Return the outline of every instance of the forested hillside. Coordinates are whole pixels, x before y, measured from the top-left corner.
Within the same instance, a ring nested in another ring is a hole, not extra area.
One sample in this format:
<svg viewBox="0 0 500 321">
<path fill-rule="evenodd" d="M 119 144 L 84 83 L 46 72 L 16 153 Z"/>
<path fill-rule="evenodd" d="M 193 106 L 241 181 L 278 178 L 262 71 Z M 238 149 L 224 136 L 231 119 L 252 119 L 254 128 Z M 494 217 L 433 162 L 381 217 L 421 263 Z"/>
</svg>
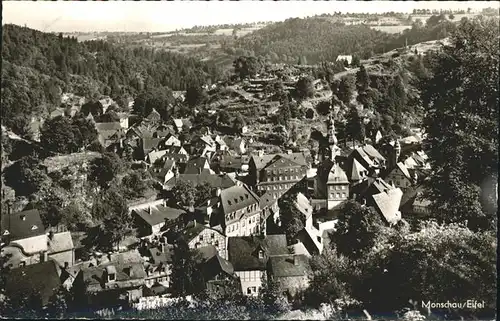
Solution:
<svg viewBox="0 0 500 321">
<path fill-rule="evenodd" d="M 144 90 L 165 86 L 175 90 L 184 90 L 191 85 L 204 83 L 217 78 L 217 70 L 212 66 L 184 55 L 141 48 L 129 49 L 110 44 L 103 41 L 93 41 L 80 43 L 73 37 L 63 37 L 13 25 L 4 25 L 2 33 L 3 42 L 2 49 L 2 121 L 9 127 L 13 120 L 21 116 L 25 117 L 31 114 L 43 114 L 58 106 L 61 92 L 72 92 L 90 98 L 102 93 L 116 98 L 125 95 L 133 95 Z"/>
<path fill-rule="evenodd" d="M 322 17 L 304 18 L 306 19 L 295 18 L 269 25 L 237 40 L 235 44 L 236 50 L 241 49 L 246 50 L 251 54 L 258 56 L 263 56 L 274 62 L 281 62 L 296 63 L 299 58 L 306 58 L 305 63 L 314 64 L 324 61 L 334 61 L 338 55 L 355 55 L 365 60 L 377 53 L 385 52 L 405 45 L 405 41 L 410 45 L 425 41 L 445 38 L 450 31 L 454 29 L 455 25 L 443 16 L 432 16 L 424 27 L 423 22 L 415 22 L 411 29 L 407 29 L 401 34 L 390 34 L 372 29 L 368 26 L 363 25 L 349 26 Z"/>
</svg>

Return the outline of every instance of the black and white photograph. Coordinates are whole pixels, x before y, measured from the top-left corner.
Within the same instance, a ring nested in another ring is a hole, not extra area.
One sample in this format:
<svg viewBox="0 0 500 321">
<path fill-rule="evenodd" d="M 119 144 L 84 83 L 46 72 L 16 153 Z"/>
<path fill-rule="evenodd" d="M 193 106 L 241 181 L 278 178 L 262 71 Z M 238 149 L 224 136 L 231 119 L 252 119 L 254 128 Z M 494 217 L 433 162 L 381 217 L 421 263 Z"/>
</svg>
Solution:
<svg viewBox="0 0 500 321">
<path fill-rule="evenodd" d="M 406 321 L 495 320 L 497 316 L 497 267 L 500 1 L 257 1 L 2 1 L 1 81 L 0 319 L 299 320 L 401 320 Z"/>
</svg>

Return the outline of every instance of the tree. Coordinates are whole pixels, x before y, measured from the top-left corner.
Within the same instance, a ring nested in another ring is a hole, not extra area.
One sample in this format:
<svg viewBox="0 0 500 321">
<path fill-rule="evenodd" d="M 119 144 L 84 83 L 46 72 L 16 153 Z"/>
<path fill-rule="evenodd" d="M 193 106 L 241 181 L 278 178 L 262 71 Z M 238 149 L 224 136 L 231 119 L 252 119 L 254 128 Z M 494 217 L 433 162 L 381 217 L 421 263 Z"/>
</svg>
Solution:
<svg viewBox="0 0 500 321">
<path fill-rule="evenodd" d="M 278 114 L 276 119 L 278 124 L 286 126 L 290 120 L 292 116 L 291 114 L 290 105 L 288 102 L 286 102 L 281 106 L 281 110 Z"/>
<path fill-rule="evenodd" d="M 341 79 L 338 87 L 337 96 L 344 104 L 349 104 L 353 96 L 353 92 L 355 88 L 355 79 L 353 76 L 349 75 L 347 76 L 346 76 Z"/>
<path fill-rule="evenodd" d="M 119 245 L 123 238 L 131 234 L 133 230 L 132 227 L 133 222 L 127 206 L 126 201 L 119 190 L 107 190 L 99 202 L 95 202 L 93 210 L 94 213 L 98 213 L 97 216 L 104 218 L 100 228 L 100 232 L 98 235 L 98 244 L 100 248 L 109 250 Z"/>
<path fill-rule="evenodd" d="M 89 146 L 93 141 L 97 140 L 98 136 L 98 132 L 93 123 L 89 120 L 83 117 L 81 113 L 72 118 L 72 131 L 75 138 L 75 145 L 79 148 L 84 148 Z"/>
<path fill-rule="evenodd" d="M 349 112 L 347 116 L 347 121 L 345 135 L 346 133 L 346 138 L 350 138 L 353 142 L 357 140 L 362 143 L 365 137 L 365 126 L 363 120 L 360 116 L 357 107 L 354 105 L 350 107 Z"/>
<path fill-rule="evenodd" d="M 85 116 L 87 116 L 90 112 L 94 116 L 99 116 L 103 114 L 104 110 L 104 108 L 101 102 L 97 100 L 92 100 L 82 105 L 81 109 L 81 113 Z"/>
<path fill-rule="evenodd" d="M 70 119 L 62 116 L 58 116 L 51 119 L 46 120 L 41 128 L 41 132 L 40 141 L 42 145 L 49 150 L 55 152 L 65 154 L 75 152 L 79 149 L 75 137 Z"/>
<path fill-rule="evenodd" d="M 359 68 L 358 72 L 356 74 L 356 87 L 359 93 L 365 91 L 369 88 L 370 82 L 369 76 L 366 69 L 362 64 Z"/>
<path fill-rule="evenodd" d="M 133 110 L 135 114 L 143 118 L 147 117 L 151 112 L 154 109 L 159 113 L 164 121 L 168 119 L 171 106 L 176 102 L 171 89 L 167 87 L 155 87 L 146 90 L 142 92 L 135 98 L 133 106 Z"/>
<path fill-rule="evenodd" d="M 371 250 L 380 231 L 383 224 L 381 217 L 372 207 L 365 207 L 354 201 L 347 201 L 343 207 L 338 219 L 338 223 L 335 232 L 331 234 L 331 238 L 338 253 L 353 259 L 359 258 L 364 254 Z"/>
<path fill-rule="evenodd" d="M 287 237 L 287 241 L 290 243 L 300 230 L 301 231 L 304 227 L 305 222 L 305 218 L 303 215 L 296 207 L 293 203 L 293 200 L 297 197 L 297 193 L 290 193 L 279 199 L 278 203 L 280 210 L 280 216 L 281 226 Z"/>
<path fill-rule="evenodd" d="M 189 181 L 178 181 L 172 190 L 172 199 L 177 201 L 178 206 L 187 207 L 194 206 L 196 201 L 196 197 L 197 191 L 194 185 Z"/>
<path fill-rule="evenodd" d="M 124 190 L 125 196 L 132 199 L 143 197 L 149 188 L 147 184 L 147 180 L 144 179 L 139 173 L 135 171 L 127 175 L 122 178 L 122 186 Z"/>
<path fill-rule="evenodd" d="M 233 121 L 233 128 L 235 132 L 240 133 L 245 125 L 246 125 L 246 122 L 242 115 L 238 112 L 235 117 Z"/>
<path fill-rule="evenodd" d="M 192 108 L 199 105 L 204 103 L 208 98 L 208 95 L 205 89 L 200 86 L 189 86 L 186 92 L 185 99 L 186 103 Z"/>
<path fill-rule="evenodd" d="M 253 77 L 257 74 L 260 73 L 263 67 L 261 61 L 255 57 L 249 56 L 240 56 L 233 62 L 233 66 L 236 74 L 240 79 L 244 79 L 249 77 Z"/>
<path fill-rule="evenodd" d="M 449 14 L 448 17 L 450 20 L 454 20 L 455 16 L 453 14 Z"/>
<path fill-rule="evenodd" d="M 28 196 L 51 185 L 51 180 L 47 173 L 46 168 L 42 165 L 37 157 L 32 155 L 30 156 L 25 156 L 15 163 L 5 169 L 5 180 L 8 185 L 13 187 L 16 192 L 16 195 L 24 196 Z"/>
<path fill-rule="evenodd" d="M 90 165 L 89 180 L 96 182 L 101 188 L 108 188 L 109 184 L 115 177 L 119 171 L 121 166 L 121 162 L 117 155 L 113 153 L 107 153 L 102 155 L 102 156 L 91 161 Z"/>
<path fill-rule="evenodd" d="M 48 305 L 46 309 L 46 312 L 50 318 L 64 318 L 68 309 L 68 299 L 70 295 L 68 291 L 62 287 L 60 287 L 57 292 L 53 294 L 49 301 Z"/>
<path fill-rule="evenodd" d="M 216 123 L 219 125 L 230 125 L 231 123 L 231 117 L 229 113 L 225 110 L 222 110 L 218 112 L 217 119 Z"/>
<path fill-rule="evenodd" d="M 185 297 L 185 296 L 201 292 L 204 288 L 203 279 L 199 267 L 197 266 L 197 262 L 200 258 L 199 252 L 190 249 L 185 242 L 179 241 L 174 244 L 171 280 L 171 287 L 173 291 L 173 295 L 177 297 Z"/>
<path fill-rule="evenodd" d="M 315 89 L 314 88 L 313 79 L 310 77 L 301 77 L 297 82 L 295 88 L 296 94 L 298 98 L 302 100 L 303 99 L 310 98 L 314 96 Z"/>
<path fill-rule="evenodd" d="M 438 219 L 447 222 L 459 222 L 468 221 L 470 228 L 493 228 L 496 224 L 496 189 L 498 158 L 498 135 L 491 133 L 498 133 L 498 122 L 499 98 L 498 94 L 499 62 L 499 45 L 496 40 L 499 35 L 498 20 L 478 18 L 472 20 L 462 21 L 451 37 L 451 45 L 444 46 L 442 54 L 438 55 L 433 71 L 433 76 L 427 81 L 422 93 L 426 114 L 423 124 L 428 135 L 425 141 L 434 174 L 429 178 L 427 196 L 432 202 L 432 207 Z"/>
<path fill-rule="evenodd" d="M 356 67 L 360 66 L 361 62 L 359 56 L 355 55 L 352 57 L 351 66 L 352 67 Z"/>
</svg>

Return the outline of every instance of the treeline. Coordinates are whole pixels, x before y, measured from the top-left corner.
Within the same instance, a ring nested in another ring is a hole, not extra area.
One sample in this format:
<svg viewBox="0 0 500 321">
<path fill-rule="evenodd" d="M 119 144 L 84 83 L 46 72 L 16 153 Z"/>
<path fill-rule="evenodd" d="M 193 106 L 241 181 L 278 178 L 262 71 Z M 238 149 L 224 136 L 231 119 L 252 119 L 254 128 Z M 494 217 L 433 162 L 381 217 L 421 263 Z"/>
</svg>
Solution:
<svg viewBox="0 0 500 321">
<path fill-rule="evenodd" d="M 2 70 L 2 118 L 6 124 L 16 116 L 43 113 L 45 104 L 57 105 L 58 93 L 78 91 L 80 95 L 91 97 L 100 94 L 110 95 L 115 98 L 125 95 L 134 95 L 145 90 L 165 86 L 175 90 L 186 90 L 189 85 L 201 84 L 215 80 L 218 76 L 217 67 L 180 54 L 141 48 L 130 49 L 113 45 L 103 41 L 92 41 L 80 43 L 73 37 L 58 36 L 14 25 L 4 25 L 2 33 L 3 42 L 2 51 L 2 59 L 4 64 Z"/>
<path fill-rule="evenodd" d="M 362 57 L 369 57 L 371 53 L 383 50 L 382 44 L 387 41 L 390 35 L 370 28 L 366 26 L 345 26 L 315 17 L 316 18 L 303 19 L 295 18 L 273 24 L 237 40 L 236 47 L 249 50 L 258 56 L 268 56 L 272 62 L 296 62 L 299 57 L 305 57 L 309 63 L 318 63 L 322 61 L 334 61 L 339 54 L 356 54 Z"/>
<path fill-rule="evenodd" d="M 404 46 L 406 42 L 409 46 L 421 42 L 445 38 L 456 26 L 443 15 L 429 17 L 425 27 L 421 21 L 415 22 L 412 28 L 399 35 L 394 35 L 375 30 L 366 25 L 347 26 L 342 23 L 336 23 L 320 17 L 302 19 L 296 18 L 276 23 L 261 29 L 237 40 L 233 48 L 223 47 L 229 54 L 239 51 L 244 50 L 246 55 L 262 56 L 273 62 L 281 62 L 296 63 L 299 57 L 305 57 L 310 64 L 315 64 L 325 61 L 335 61 L 338 55 L 353 55 L 366 59 L 376 54 L 386 52 Z"/>
</svg>

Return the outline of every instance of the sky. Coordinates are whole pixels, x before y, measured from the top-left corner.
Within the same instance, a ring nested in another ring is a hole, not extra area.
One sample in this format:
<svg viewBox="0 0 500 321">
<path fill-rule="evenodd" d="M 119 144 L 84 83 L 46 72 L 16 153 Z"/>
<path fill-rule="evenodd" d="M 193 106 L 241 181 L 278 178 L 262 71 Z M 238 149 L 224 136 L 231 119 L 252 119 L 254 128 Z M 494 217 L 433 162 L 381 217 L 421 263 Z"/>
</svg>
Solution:
<svg viewBox="0 0 500 321">
<path fill-rule="evenodd" d="M 499 1 L 469 1 L 465 2 L 455 1 L 427 1 L 423 2 L 407 1 L 372 1 L 368 2 L 350 1 L 248 1 L 155 1 L 151 2 L 141 1 L 21 1 L 2 1 L 2 24 L 9 23 L 21 25 L 48 32 L 99 31 L 159 32 L 191 27 L 197 25 L 211 25 L 231 23 L 248 23 L 262 21 L 282 21 L 289 18 L 297 17 L 301 18 L 318 14 L 337 12 L 362 12 L 377 13 L 393 11 L 411 13 L 413 9 L 465 9 L 480 10 L 487 7 L 499 7 Z"/>
</svg>

